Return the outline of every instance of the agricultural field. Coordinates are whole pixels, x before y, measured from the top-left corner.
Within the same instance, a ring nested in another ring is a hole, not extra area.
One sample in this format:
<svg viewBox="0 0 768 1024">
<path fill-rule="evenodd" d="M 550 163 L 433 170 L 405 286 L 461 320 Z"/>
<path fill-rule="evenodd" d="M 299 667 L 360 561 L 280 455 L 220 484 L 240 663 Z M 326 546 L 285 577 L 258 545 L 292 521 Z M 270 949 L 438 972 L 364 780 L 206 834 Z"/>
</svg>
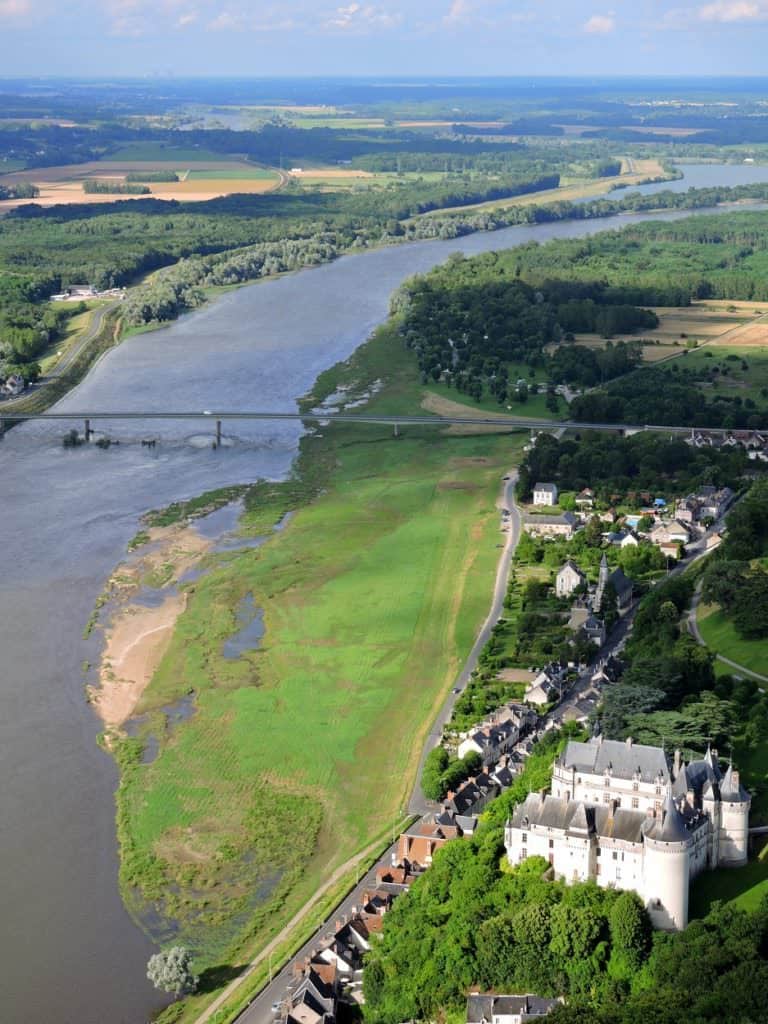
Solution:
<svg viewBox="0 0 768 1024">
<path fill-rule="evenodd" d="M 753 339 L 763 337 L 768 352 L 768 322 L 754 322 L 768 312 L 766 303 L 720 301 L 694 301 L 689 307 L 652 307 L 660 321 L 658 326 L 643 335 L 636 334 L 618 335 L 610 339 L 605 339 L 596 334 L 576 334 L 575 341 L 590 348 L 603 349 L 609 342 L 629 341 L 642 343 L 643 363 L 648 364 L 682 355 L 686 351 L 686 366 L 699 365 L 702 355 L 689 350 L 694 347 L 705 346 L 713 352 L 713 356 L 718 353 L 720 346 L 728 346 L 728 353 L 748 343 L 743 339 L 751 337 L 753 346 L 758 343 Z"/>
<path fill-rule="evenodd" d="M 187 608 L 139 709 L 160 745 L 152 763 L 138 764 L 136 740 L 127 740 L 118 753 L 124 772 L 118 798 L 123 890 L 135 912 L 137 885 L 165 917 L 178 920 L 180 936 L 194 948 L 202 965 L 222 962 L 238 945 L 250 952 L 340 865 L 401 817 L 412 786 L 425 731 L 469 650 L 488 608 L 498 554 L 498 497 L 501 477 L 519 457 L 523 438 L 447 436 L 426 428 L 409 428 L 396 440 L 387 429 L 336 424 L 305 440 L 293 493 L 298 509 L 288 525 L 262 547 L 229 554 L 190 587 Z M 374 379 L 387 382 L 368 408 L 389 413 L 412 407 L 420 396 L 412 357 L 385 328 L 347 363 L 321 376 L 311 406 L 348 384 L 347 401 L 353 401 Z M 224 658 L 223 645 L 238 630 L 237 611 L 248 594 L 264 613 L 266 631 L 262 645 L 234 660 Z M 157 728 L 161 709 L 186 696 L 194 690 L 195 714 L 171 730 Z M 244 529 L 263 534 L 269 502 L 247 503 Z M 302 472 L 317 474 L 325 466 L 312 496 L 304 487 Z"/>
<path fill-rule="evenodd" d="M 178 160 L 167 160 L 170 151 L 155 147 L 164 153 L 164 159 L 149 160 L 112 158 L 102 161 L 34 169 L 10 174 L 3 178 L 6 183 L 31 182 L 38 186 L 41 194 L 33 200 L 9 200 L 0 202 L 0 211 L 31 202 L 44 206 L 76 203 L 109 202 L 147 198 L 141 195 L 119 195 L 107 193 L 84 193 L 83 183 L 90 180 L 113 180 L 117 183 L 124 182 L 127 174 L 163 170 L 176 172 L 180 180 L 176 182 L 149 182 L 150 196 L 155 198 L 203 201 L 234 193 L 262 193 L 274 190 L 283 180 L 279 172 L 238 161 L 199 157 L 190 169 L 187 151 L 180 151 Z M 139 151 L 141 147 L 130 147 Z"/>
</svg>

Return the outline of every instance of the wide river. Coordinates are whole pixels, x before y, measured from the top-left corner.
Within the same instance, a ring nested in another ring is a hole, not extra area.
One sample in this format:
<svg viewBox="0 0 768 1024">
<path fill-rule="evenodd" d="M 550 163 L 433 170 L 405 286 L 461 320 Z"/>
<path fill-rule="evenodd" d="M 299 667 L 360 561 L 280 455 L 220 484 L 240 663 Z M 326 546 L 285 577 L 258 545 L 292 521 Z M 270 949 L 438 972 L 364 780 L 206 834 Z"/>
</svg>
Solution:
<svg viewBox="0 0 768 1024">
<path fill-rule="evenodd" d="M 217 452 L 188 443 L 199 426 L 169 423 L 156 430 L 167 439 L 152 453 L 133 444 L 110 450 L 61 448 L 62 427 L 32 423 L 12 431 L 0 444 L 1 526 L 6 550 L 0 582 L 0 873 L 2 880 L 1 1018 L 8 1024 L 142 1024 L 161 1001 L 145 979 L 145 963 L 155 948 L 124 911 L 118 892 L 113 796 L 118 777 L 112 760 L 97 747 L 98 722 L 84 699 L 82 662 L 96 657 L 96 641 L 80 639 L 104 580 L 124 554 L 142 511 L 216 486 L 287 474 L 298 444 L 300 424 L 238 423 L 237 434 L 250 443 Z M 458 250 L 468 255 L 536 240 L 582 236 L 628 224 L 645 216 L 513 228 L 446 242 L 415 243 L 342 258 L 335 263 L 243 288 L 160 331 L 135 337 L 111 352 L 57 408 L 138 410 L 227 408 L 292 411 L 323 369 L 348 356 L 387 315 L 390 294 L 408 275 L 427 270 Z M 768 166 L 686 168 L 687 184 L 724 184 L 768 180 Z"/>
</svg>

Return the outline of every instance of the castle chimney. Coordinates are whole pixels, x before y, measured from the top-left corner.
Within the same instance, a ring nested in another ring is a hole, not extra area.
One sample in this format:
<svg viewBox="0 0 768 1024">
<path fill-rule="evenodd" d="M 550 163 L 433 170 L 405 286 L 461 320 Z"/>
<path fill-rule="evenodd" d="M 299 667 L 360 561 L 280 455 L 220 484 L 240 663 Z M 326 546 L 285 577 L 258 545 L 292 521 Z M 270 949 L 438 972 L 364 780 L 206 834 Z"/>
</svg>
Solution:
<svg viewBox="0 0 768 1024">
<path fill-rule="evenodd" d="M 681 752 L 678 747 L 674 752 L 673 770 L 674 778 L 677 778 L 681 769 Z"/>
<path fill-rule="evenodd" d="M 633 741 L 631 736 L 628 736 L 626 740 L 626 746 L 631 749 Z"/>
<path fill-rule="evenodd" d="M 740 774 L 738 770 L 732 768 L 732 778 L 734 785 L 737 789 L 740 785 Z"/>
<path fill-rule="evenodd" d="M 689 789 L 686 794 L 686 801 L 688 805 L 692 808 L 694 807 L 694 794 L 693 790 Z"/>
</svg>

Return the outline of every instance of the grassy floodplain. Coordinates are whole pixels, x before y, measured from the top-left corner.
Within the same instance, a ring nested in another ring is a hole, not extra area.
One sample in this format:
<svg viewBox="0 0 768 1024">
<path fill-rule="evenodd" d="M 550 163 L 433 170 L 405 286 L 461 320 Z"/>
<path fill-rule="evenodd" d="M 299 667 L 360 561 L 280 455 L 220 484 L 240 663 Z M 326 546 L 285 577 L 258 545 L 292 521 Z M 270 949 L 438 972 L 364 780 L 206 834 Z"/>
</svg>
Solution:
<svg viewBox="0 0 768 1024">
<path fill-rule="evenodd" d="M 304 439 L 294 478 L 283 485 L 257 485 L 246 496 L 245 532 L 260 534 L 290 507 L 296 515 L 261 548 L 220 556 L 208 573 L 189 586 L 189 601 L 170 647 L 143 699 L 144 733 L 116 747 L 123 775 L 117 801 L 124 896 L 139 915 L 149 902 L 162 918 L 176 920 L 180 936 L 195 948 L 201 968 L 235 963 L 261 946 L 330 873 L 398 820 L 410 794 L 424 734 L 487 615 L 500 539 L 496 503 L 502 475 L 518 460 L 522 435 L 446 436 L 436 429 L 407 428 L 398 439 L 385 427 L 334 424 Z M 322 375 L 305 408 L 342 389 L 350 402 L 380 382 L 368 408 L 389 413 L 417 408 L 421 395 L 414 361 L 391 326 L 382 329 L 347 362 Z M 223 658 L 222 643 L 238 630 L 237 609 L 249 593 L 266 614 L 263 646 L 233 661 Z M 194 716 L 169 731 L 160 709 L 192 691 L 196 694 Z M 149 764 L 139 763 L 147 734 L 160 738 L 159 755 Z"/>
</svg>

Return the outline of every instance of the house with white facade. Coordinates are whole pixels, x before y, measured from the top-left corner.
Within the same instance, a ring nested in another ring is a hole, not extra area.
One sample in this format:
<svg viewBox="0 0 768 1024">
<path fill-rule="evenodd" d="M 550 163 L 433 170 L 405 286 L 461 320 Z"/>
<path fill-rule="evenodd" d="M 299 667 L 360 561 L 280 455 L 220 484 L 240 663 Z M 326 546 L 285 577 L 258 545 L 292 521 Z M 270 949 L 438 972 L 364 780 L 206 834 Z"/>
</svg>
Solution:
<svg viewBox="0 0 768 1024">
<path fill-rule="evenodd" d="M 559 515 L 551 514 L 524 514 L 522 518 L 524 530 L 533 536 L 550 537 L 561 536 L 568 540 L 572 538 L 576 530 L 578 523 L 577 517 L 572 512 L 565 512 Z"/>
<path fill-rule="evenodd" d="M 581 587 L 586 586 L 587 582 L 587 577 L 570 558 L 568 559 L 557 573 L 555 580 L 555 590 L 557 598 L 565 598 L 570 596 L 575 591 Z"/>
<path fill-rule="evenodd" d="M 539 1021 L 561 1003 L 561 999 L 544 998 L 534 995 L 507 995 L 490 993 L 486 994 L 478 993 L 467 996 L 467 1024 L 525 1024 L 532 1021 Z"/>
<path fill-rule="evenodd" d="M 558 494 L 558 489 L 556 484 L 548 482 L 537 482 L 533 489 L 533 504 L 541 506 L 553 506 L 557 504 Z"/>
<path fill-rule="evenodd" d="M 517 805 L 504 830 L 508 861 L 515 865 L 529 856 L 540 856 L 549 861 L 556 876 L 570 882 L 593 880 L 600 886 L 634 890 L 645 903 L 654 926 L 675 931 L 687 926 L 689 883 L 702 871 L 721 866 L 740 866 L 746 863 L 750 798 L 731 764 L 723 773 L 715 753 L 709 750 L 703 759 L 683 764 L 678 751 L 671 766 L 661 748 L 595 738 L 586 743 L 571 741 L 553 766 L 552 795 L 530 794 L 524 803 Z"/>
</svg>

